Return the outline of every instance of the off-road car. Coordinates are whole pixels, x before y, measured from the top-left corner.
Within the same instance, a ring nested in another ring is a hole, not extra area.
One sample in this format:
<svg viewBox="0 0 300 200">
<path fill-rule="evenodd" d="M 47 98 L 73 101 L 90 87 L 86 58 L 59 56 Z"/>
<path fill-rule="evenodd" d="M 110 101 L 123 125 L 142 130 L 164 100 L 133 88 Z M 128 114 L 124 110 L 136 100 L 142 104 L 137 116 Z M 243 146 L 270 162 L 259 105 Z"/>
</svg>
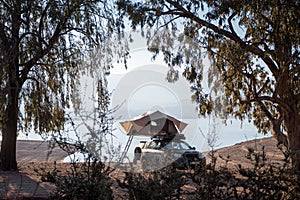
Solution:
<svg viewBox="0 0 300 200">
<path fill-rule="evenodd" d="M 151 170 L 155 170 L 171 165 L 176 168 L 181 169 L 194 169 L 198 167 L 204 167 L 206 160 L 204 155 L 195 149 L 195 147 L 192 147 L 186 142 L 182 139 L 174 138 L 172 139 L 156 137 L 148 141 L 141 141 L 139 146 L 135 148 L 134 164 L 139 160 L 140 160 L 143 170 L 147 171 Z"/>
</svg>

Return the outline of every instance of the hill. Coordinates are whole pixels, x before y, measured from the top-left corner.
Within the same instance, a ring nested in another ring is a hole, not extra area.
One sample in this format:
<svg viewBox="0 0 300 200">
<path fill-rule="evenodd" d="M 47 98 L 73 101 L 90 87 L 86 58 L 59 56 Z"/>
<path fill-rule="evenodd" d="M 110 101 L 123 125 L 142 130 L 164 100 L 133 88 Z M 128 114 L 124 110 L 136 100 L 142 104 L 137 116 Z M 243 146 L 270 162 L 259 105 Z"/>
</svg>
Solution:
<svg viewBox="0 0 300 200">
<path fill-rule="evenodd" d="M 225 164 L 227 162 L 229 166 L 230 167 L 234 167 L 240 164 L 245 167 L 249 167 L 251 165 L 251 161 L 247 158 L 249 151 L 260 152 L 260 153 L 264 152 L 266 156 L 267 160 L 264 162 L 268 163 L 277 164 L 282 164 L 283 162 L 284 156 L 282 152 L 277 146 L 277 142 L 275 138 L 272 137 L 266 138 L 252 140 L 235 144 L 235 145 L 218 149 L 214 152 L 216 158 L 217 156 L 217 165 L 221 166 Z M 209 163 L 211 160 L 210 158 L 211 152 L 206 152 L 207 158 Z"/>
<path fill-rule="evenodd" d="M 37 172 L 42 173 L 51 171 L 55 168 L 59 170 L 60 173 L 64 173 L 70 169 L 70 163 L 62 163 L 63 159 L 68 155 L 56 146 L 51 151 L 50 144 L 46 142 L 36 141 L 17 141 L 17 157 L 19 169 L 19 172 L 0 172 L 0 187 L 0 198 L 14 198 L 18 197 L 34 199 L 47 199 L 54 188 L 54 186 L 49 183 L 42 183 L 40 177 Z M 214 151 L 206 152 L 207 160 L 208 164 L 211 160 L 212 152 L 217 159 L 217 166 L 220 167 L 226 164 L 229 169 L 236 170 L 238 165 L 242 165 L 243 167 L 252 166 L 250 160 L 246 158 L 249 151 L 260 152 L 264 149 L 264 152 L 267 157 L 266 163 L 281 164 L 284 157 L 280 150 L 276 147 L 277 141 L 272 137 L 269 138 L 259 139 L 238 143 L 232 146 L 218 149 Z M 124 179 L 124 174 L 121 170 L 117 173 L 112 173 L 112 179 Z M 117 185 L 114 190 L 119 195 L 121 190 Z M 185 188 L 189 188 L 191 186 L 186 185 Z M 54 165 L 54 161 L 56 161 L 56 165 Z"/>
</svg>

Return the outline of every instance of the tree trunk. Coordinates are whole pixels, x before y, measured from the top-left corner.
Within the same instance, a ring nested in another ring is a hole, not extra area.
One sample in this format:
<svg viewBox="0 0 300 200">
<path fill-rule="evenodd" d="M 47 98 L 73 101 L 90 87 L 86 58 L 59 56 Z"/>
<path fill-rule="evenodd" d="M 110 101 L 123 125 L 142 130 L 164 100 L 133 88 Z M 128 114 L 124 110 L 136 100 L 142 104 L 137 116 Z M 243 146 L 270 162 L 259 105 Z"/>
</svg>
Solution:
<svg viewBox="0 0 300 200">
<path fill-rule="evenodd" d="M 290 150 L 293 167 L 295 167 L 298 173 L 299 177 L 300 177 L 300 120 L 299 116 L 297 112 L 293 112 L 295 113 L 290 113 L 290 115 L 286 118 L 289 120 L 285 120 L 286 125 L 288 130 L 288 138 L 289 150 Z"/>
<path fill-rule="evenodd" d="M 2 135 L 1 152 L 0 156 L 1 164 L 1 169 L 4 170 L 17 170 L 16 153 L 16 143 L 17 133 L 18 111 L 18 91 L 17 87 L 12 87 L 8 95 L 8 101 L 9 99 L 8 105 L 5 111 L 4 118 L 5 116 L 4 122 L 2 126 Z"/>
<path fill-rule="evenodd" d="M 6 71 L 8 78 L 5 83 L 7 84 L 7 93 L 5 96 L 6 101 L 4 110 L 2 110 L 4 119 L 2 119 L 2 138 L 0 158 L 1 164 L 1 168 L 4 170 L 17 170 L 16 153 L 17 123 L 18 125 L 19 99 L 19 95 L 22 85 L 20 85 L 19 76 L 20 76 L 19 65 L 19 54 L 21 19 L 21 1 L 12 1 L 13 8 L 11 13 L 9 13 L 12 20 L 11 23 L 11 41 L 7 44 L 5 58 L 8 62 Z"/>
<path fill-rule="evenodd" d="M 273 119 L 272 121 L 271 119 L 272 128 L 271 126 L 271 131 L 272 135 L 276 138 L 277 141 L 277 145 L 282 145 L 280 144 L 284 145 L 284 147 L 288 148 L 288 143 L 287 136 L 283 133 L 281 129 L 282 123 L 283 121 L 279 119 Z"/>
</svg>

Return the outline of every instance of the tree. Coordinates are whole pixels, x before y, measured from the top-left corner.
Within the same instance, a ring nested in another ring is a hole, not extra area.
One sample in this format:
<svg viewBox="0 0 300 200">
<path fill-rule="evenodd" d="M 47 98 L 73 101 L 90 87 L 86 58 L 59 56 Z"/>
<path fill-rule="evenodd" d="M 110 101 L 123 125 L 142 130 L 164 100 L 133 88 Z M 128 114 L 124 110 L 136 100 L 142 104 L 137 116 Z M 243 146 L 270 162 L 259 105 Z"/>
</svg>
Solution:
<svg viewBox="0 0 300 200">
<path fill-rule="evenodd" d="M 57 132 L 63 130 L 65 119 L 65 113 L 76 99 L 76 89 L 82 68 L 81 62 L 89 47 L 95 46 L 110 36 L 114 31 L 119 32 L 115 29 L 117 21 L 113 18 L 111 2 L 90 0 L 68 0 L 64 1 L 54 0 L 0 0 L 0 77 L 1 81 L 0 90 L 1 113 L 0 118 L 2 132 L 1 155 L 1 168 L 5 170 L 17 170 L 16 155 L 16 141 L 18 130 L 27 131 L 32 129 L 39 133 Z"/>
<path fill-rule="evenodd" d="M 199 104 L 199 112 L 204 115 L 213 111 L 224 117 L 232 115 L 241 120 L 247 119 L 255 124 L 259 131 L 264 133 L 271 132 L 279 142 L 287 146 L 290 152 L 293 164 L 300 173 L 300 82 L 299 74 L 300 70 L 299 41 L 300 31 L 300 2 L 296 0 L 284 0 L 244 1 L 222 0 L 218 1 L 206 0 L 150 0 L 139 3 L 132 1 L 119 0 L 118 4 L 122 16 L 129 16 L 132 26 L 135 30 L 138 26 L 145 27 L 152 27 L 145 34 L 148 39 L 149 49 L 156 55 L 161 51 L 174 74 L 174 66 L 184 66 L 184 75 L 190 82 L 194 91 L 193 97 Z M 214 99 L 203 91 L 201 84 L 203 80 L 203 66 L 200 55 L 207 55 L 212 61 L 209 71 L 208 79 L 214 90 L 222 88 L 223 94 Z"/>
</svg>

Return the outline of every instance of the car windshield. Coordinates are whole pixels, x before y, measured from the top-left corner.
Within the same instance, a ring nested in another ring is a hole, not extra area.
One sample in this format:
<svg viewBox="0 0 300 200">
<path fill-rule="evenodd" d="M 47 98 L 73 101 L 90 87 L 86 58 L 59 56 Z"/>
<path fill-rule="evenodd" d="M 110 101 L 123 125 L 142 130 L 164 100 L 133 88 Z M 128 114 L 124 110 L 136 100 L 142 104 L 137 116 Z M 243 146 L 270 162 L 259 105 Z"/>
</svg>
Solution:
<svg viewBox="0 0 300 200">
<path fill-rule="evenodd" d="M 190 145 L 185 142 L 181 141 L 173 141 L 169 143 L 163 148 L 166 149 L 172 149 L 183 150 L 187 150 L 192 149 Z"/>
</svg>

